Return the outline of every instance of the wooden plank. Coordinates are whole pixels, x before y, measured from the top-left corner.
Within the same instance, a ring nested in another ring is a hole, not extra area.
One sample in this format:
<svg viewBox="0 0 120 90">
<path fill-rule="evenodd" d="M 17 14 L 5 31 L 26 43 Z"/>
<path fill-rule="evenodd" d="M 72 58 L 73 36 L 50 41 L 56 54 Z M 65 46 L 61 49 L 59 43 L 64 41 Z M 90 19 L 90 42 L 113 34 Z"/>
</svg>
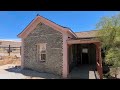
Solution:
<svg viewBox="0 0 120 90">
<path fill-rule="evenodd" d="M 93 43 L 97 43 L 101 41 L 93 40 L 68 40 L 67 43 L 70 44 L 86 44 Z"/>
<path fill-rule="evenodd" d="M 12 48 L 21 48 L 19 47 L 9 47 Z M 1 48 L 10 48 L 8 47 L 0 47 Z"/>
</svg>

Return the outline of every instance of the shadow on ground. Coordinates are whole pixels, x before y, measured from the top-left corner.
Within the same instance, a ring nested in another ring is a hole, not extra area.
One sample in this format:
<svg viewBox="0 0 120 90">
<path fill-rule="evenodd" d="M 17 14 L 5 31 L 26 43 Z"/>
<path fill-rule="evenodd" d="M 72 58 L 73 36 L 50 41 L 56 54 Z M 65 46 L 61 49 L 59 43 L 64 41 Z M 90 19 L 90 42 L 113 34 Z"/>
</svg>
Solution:
<svg viewBox="0 0 120 90">
<path fill-rule="evenodd" d="M 70 79 L 97 79 L 98 78 L 96 74 L 95 66 L 93 65 L 94 66 L 86 65 L 79 65 L 81 66 L 77 66 L 72 69 L 69 76 L 67 77 Z"/>
<path fill-rule="evenodd" d="M 38 79 L 60 79 L 60 76 L 57 76 L 53 74 L 47 73 L 42 73 L 28 69 L 21 69 L 21 67 L 19 66 L 14 66 L 16 67 L 12 67 L 7 69 L 4 69 L 9 72 L 19 73 L 29 77 L 28 79 L 35 79 L 33 78 Z"/>
</svg>

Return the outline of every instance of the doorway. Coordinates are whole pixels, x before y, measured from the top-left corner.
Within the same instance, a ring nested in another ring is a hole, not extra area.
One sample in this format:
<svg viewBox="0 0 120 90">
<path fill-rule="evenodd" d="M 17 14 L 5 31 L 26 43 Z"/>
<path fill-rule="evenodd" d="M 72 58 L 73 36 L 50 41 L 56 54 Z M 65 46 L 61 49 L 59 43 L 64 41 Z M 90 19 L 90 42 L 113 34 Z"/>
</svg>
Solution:
<svg viewBox="0 0 120 90">
<path fill-rule="evenodd" d="M 88 48 L 82 48 L 81 59 L 81 64 L 89 64 L 89 60 L 88 53 Z"/>
<path fill-rule="evenodd" d="M 73 44 L 69 49 L 69 57 L 70 55 L 69 60 L 69 71 L 70 75 L 69 73 L 69 78 L 74 78 L 89 79 L 95 79 L 97 78 L 96 73 L 96 68 L 95 70 L 96 66 L 96 62 L 95 64 L 96 60 L 96 49 L 94 44 Z"/>
<path fill-rule="evenodd" d="M 74 44 L 70 46 L 69 49 L 69 69 L 71 72 L 72 68 L 73 68 L 77 66 L 79 67 L 79 66 L 83 64 L 86 65 L 94 65 L 95 67 L 96 63 L 96 49 L 94 44 Z"/>
<path fill-rule="evenodd" d="M 82 53 L 82 64 L 89 64 L 88 55 L 87 53 Z"/>
</svg>

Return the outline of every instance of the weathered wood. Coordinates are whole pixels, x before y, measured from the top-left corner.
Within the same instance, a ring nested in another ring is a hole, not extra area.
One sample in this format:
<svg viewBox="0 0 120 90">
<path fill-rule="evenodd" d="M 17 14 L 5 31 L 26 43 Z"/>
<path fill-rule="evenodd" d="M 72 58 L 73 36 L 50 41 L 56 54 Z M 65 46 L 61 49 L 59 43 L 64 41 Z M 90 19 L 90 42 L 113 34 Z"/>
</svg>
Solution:
<svg viewBox="0 0 120 90">
<path fill-rule="evenodd" d="M 8 51 L 10 57 L 10 46 L 9 44 L 9 48 Z"/>
<path fill-rule="evenodd" d="M 69 40 L 68 39 L 67 44 L 83 44 L 94 43 L 98 43 L 100 41 L 94 40 Z"/>
</svg>

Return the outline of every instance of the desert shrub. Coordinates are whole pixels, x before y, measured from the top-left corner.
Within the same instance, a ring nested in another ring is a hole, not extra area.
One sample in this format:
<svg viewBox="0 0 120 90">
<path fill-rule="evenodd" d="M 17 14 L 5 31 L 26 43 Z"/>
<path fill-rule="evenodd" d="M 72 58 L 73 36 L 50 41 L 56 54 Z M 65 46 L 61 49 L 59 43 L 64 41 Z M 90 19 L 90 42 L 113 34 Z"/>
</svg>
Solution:
<svg viewBox="0 0 120 90">
<path fill-rule="evenodd" d="M 108 65 L 113 65 L 111 66 L 113 69 L 111 73 L 115 75 L 116 79 L 117 77 L 119 69 L 118 71 L 118 69 L 120 66 L 120 49 L 118 48 L 111 48 L 111 50 L 110 48 L 106 54 L 105 60 Z"/>
</svg>

